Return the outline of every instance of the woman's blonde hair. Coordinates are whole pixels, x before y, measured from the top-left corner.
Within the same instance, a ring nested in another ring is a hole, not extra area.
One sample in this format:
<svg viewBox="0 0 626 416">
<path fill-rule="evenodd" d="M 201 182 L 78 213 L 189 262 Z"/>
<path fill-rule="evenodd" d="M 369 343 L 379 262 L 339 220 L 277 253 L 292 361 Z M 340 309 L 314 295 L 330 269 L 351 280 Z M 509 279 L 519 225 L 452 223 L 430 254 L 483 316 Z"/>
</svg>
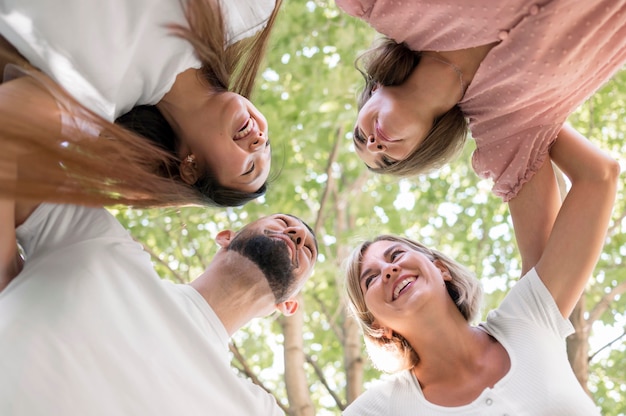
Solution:
<svg viewBox="0 0 626 416">
<path fill-rule="evenodd" d="M 187 205 L 239 206 L 262 195 L 266 192 L 266 183 L 258 191 L 248 193 L 219 186 L 210 171 L 193 185 L 188 185 L 180 179 L 178 168 L 180 161 L 175 152 L 176 137 L 168 124 L 155 107 L 143 106 L 120 118 L 120 123 L 110 123 L 81 105 L 46 75 L 33 68 L 12 48 L 0 44 L 0 51 L 6 59 L 18 65 L 57 101 L 63 118 L 94 126 L 98 133 L 90 134 L 81 128 L 64 125 L 62 132 L 48 131 L 27 114 L 9 111 L 0 113 L 0 129 L 3 152 L 0 156 L 0 169 L 18 161 L 18 180 L 0 180 L 0 195 L 44 201 L 93 205 L 123 204 L 144 207 Z M 172 35 L 183 37 L 192 44 L 201 63 L 201 74 L 209 86 L 216 91 L 232 91 L 250 97 L 281 2 L 278 0 L 265 28 L 256 35 L 225 48 L 226 38 L 224 25 L 218 2 L 210 0 L 187 0 L 183 4 L 188 25 L 169 25 Z M 21 97 L 5 97 L 17 100 Z"/>
<path fill-rule="evenodd" d="M 453 159 L 462 149 L 468 133 L 468 123 L 459 106 L 456 105 L 433 121 L 433 125 L 420 145 L 405 159 L 381 168 L 369 167 L 371 171 L 378 173 L 384 173 L 402 177 L 411 176 L 427 173 L 444 165 Z M 371 97 L 374 90 L 379 86 L 394 86 L 403 84 L 415 68 L 420 63 L 420 53 L 411 50 L 403 43 L 398 43 L 388 37 L 381 37 L 366 51 L 357 58 L 355 66 L 365 79 L 365 85 L 358 98 L 358 107 L 359 111 Z"/>
<path fill-rule="evenodd" d="M 411 368 L 419 362 L 419 358 L 413 347 L 399 334 L 394 331 L 391 338 L 384 337 L 381 329 L 374 325 L 375 318 L 367 307 L 360 283 L 361 267 L 365 251 L 374 243 L 380 241 L 389 241 L 401 243 L 414 250 L 423 254 L 432 261 L 438 260 L 447 268 L 452 279 L 446 282 L 447 291 L 461 313 L 467 321 L 471 322 L 478 317 L 482 295 L 482 289 L 474 274 L 465 267 L 441 252 L 427 247 L 418 242 L 406 238 L 389 235 L 381 235 L 372 240 L 363 242 L 354 249 L 347 260 L 346 267 L 345 292 L 350 312 L 361 328 L 369 355 L 374 365 L 382 371 L 391 373 Z"/>
</svg>

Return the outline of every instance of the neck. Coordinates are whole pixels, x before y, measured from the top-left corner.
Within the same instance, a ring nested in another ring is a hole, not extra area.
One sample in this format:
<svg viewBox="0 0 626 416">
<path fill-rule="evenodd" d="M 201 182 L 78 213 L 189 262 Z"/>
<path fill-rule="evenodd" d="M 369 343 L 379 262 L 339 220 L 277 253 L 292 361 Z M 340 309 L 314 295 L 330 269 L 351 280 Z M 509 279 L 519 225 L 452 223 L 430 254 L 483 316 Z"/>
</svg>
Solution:
<svg viewBox="0 0 626 416">
<path fill-rule="evenodd" d="M 460 88 L 460 92 L 457 102 L 461 100 L 465 93 L 467 86 L 465 83 L 463 73 L 461 69 L 456 65 L 442 58 L 437 56 L 439 54 L 433 54 L 426 52 L 421 54 L 422 59 L 423 58 L 431 59 L 444 65 L 444 69 L 451 70 L 455 73 L 458 78 L 458 83 Z"/>
<path fill-rule="evenodd" d="M 176 76 L 176 80 L 170 89 L 156 105 L 156 106 L 176 133 L 179 125 L 178 120 L 183 120 L 204 104 L 207 99 L 211 97 L 213 89 L 200 75 L 200 70 L 195 68 L 189 68 Z"/>
<path fill-rule="evenodd" d="M 226 329 L 230 337 L 238 330 L 254 318 L 269 315 L 274 309 L 274 297 L 267 283 L 258 278 L 258 283 L 251 283 L 241 280 L 232 265 L 225 267 L 223 262 L 214 260 L 201 276 L 190 283 L 202 296 L 212 308 Z"/>
<path fill-rule="evenodd" d="M 459 78 L 459 74 L 452 69 L 449 65 L 444 63 L 439 59 L 422 59 L 402 85 L 398 86 L 406 96 L 408 102 L 412 102 L 414 107 L 418 113 L 422 114 L 429 119 L 433 119 L 445 113 L 455 106 L 461 98 L 461 92 Z"/>
<path fill-rule="evenodd" d="M 462 328 L 457 328 L 454 332 L 446 331 L 431 334 L 428 341 L 421 340 L 420 348 L 417 352 L 420 358 L 419 362 L 412 370 L 424 392 L 427 395 L 435 391 L 446 390 L 472 385 L 495 365 L 489 360 L 497 361 L 497 357 L 491 353 L 496 343 L 493 338 L 477 327 L 467 325 Z"/>
<path fill-rule="evenodd" d="M 459 99 L 460 100 L 471 83 L 481 63 L 492 48 L 497 45 L 497 42 L 493 43 L 465 49 L 450 51 L 442 51 L 438 52 L 432 51 L 424 51 L 421 55 L 430 59 L 439 61 L 443 65 L 447 66 L 449 71 L 453 71 L 461 81 L 460 83 L 462 91 L 461 95 Z"/>
</svg>

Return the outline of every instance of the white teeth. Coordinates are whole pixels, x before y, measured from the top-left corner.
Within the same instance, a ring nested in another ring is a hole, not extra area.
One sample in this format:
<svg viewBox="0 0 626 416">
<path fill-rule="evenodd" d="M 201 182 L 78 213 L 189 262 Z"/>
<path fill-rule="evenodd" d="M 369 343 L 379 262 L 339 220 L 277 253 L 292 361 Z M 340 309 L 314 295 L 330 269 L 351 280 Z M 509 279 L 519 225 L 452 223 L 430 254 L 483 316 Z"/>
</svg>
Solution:
<svg viewBox="0 0 626 416">
<path fill-rule="evenodd" d="M 251 132 L 254 127 L 254 120 L 251 118 L 249 118 L 243 128 L 236 133 L 234 137 L 235 140 L 240 139 L 245 137 Z"/>
<path fill-rule="evenodd" d="M 414 277 L 410 277 L 404 279 L 397 285 L 396 286 L 393 293 L 393 300 L 397 299 L 397 298 L 402 290 L 409 284 L 415 281 L 417 279 Z"/>
</svg>

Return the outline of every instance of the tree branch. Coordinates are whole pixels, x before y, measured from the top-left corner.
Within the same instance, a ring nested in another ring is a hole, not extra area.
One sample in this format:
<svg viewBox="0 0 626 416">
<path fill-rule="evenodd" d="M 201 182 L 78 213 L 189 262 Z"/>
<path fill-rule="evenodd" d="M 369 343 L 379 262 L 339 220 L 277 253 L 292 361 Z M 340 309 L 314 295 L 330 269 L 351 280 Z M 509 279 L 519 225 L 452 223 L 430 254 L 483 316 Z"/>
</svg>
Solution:
<svg viewBox="0 0 626 416">
<path fill-rule="evenodd" d="M 273 394 L 272 391 L 263 384 L 249 366 L 245 358 L 241 353 L 235 344 L 232 340 L 229 344 L 229 349 L 241 366 L 242 367 L 237 367 L 239 371 L 243 372 L 253 383 L 259 386 L 269 394 L 270 394 L 276 398 L 276 395 Z M 285 406 L 277 399 L 276 399 L 277 404 L 283 411 L 287 414 L 289 409 Z"/>
<path fill-rule="evenodd" d="M 151 248 L 137 240 L 133 238 L 136 242 L 142 245 L 143 249 L 149 254 L 154 261 L 160 264 L 169 270 L 172 275 L 177 282 L 182 284 L 187 283 L 187 280 L 182 277 L 178 272 L 174 270 L 151 249 Z"/>
<path fill-rule="evenodd" d="M 305 354 L 306 360 L 313 368 L 320 381 L 324 386 L 328 392 L 333 398 L 338 408 L 343 411 L 345 409 L 345 405 L 342 401 L 330 387 L 321 369 L 309 354 Z"/>
<path fill-rule="evenodd" d="M 318 305 L 324 315 L 328 317 L 327 321 L 335 335 L 340 341 L 343 345 L 343 337 L 341 329 L 336 325 L 336 318 L 335 314 L 331 315 L 330 312 L 323 301 L 316 293 L 312 293 L 311 295 Z"/>
<path fill-rule="evenodd" d="M 613 340 L 609 342 L 600 348 L 594 353 L 589 356 L 588 361 L 591 362 L 595 356 L 601 352 L 603 350 L 609 347 L 613 344 L 626 336 L 626 330 L 624 330 L 624 332 Z"/>
<path fill-rule="evenodd" d="M 315 234 L 317 234 L 324 220 L 323 215 L 325 211 L 325 207 L 334 184 L 335 180 L 332 174 L 332 167 L 337 158 L 340 140 L 343 135 L 343 128 L 341 127 L 336 130 L 335 139 L 326 166 L 325 171 L 327 178 L 326 185 L 324 188 L 320 201 L 320 205 L 314 227 Z"/>
<path fill-rule="evenodd" d="M 586 320 L 588 328 L 606 311 L 617 296 L 625 292 L 626 292 L 626 281 L 621 282 L 621 283 L 614 287 L 599 300 L 590 311 L 587 319 Z"/>
</svg>

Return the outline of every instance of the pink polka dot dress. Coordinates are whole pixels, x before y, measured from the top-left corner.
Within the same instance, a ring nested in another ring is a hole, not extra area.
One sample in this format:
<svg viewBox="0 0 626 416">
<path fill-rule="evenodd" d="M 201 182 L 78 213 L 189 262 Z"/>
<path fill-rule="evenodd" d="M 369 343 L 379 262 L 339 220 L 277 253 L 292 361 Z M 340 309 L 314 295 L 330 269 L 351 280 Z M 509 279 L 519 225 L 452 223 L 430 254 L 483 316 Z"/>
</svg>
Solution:
<svg viewBox="0 0 626 416">
<path fill-rule="evenodd" d="M 626 60 L 626 0 L 561 0 L 543 1 L 515 0 L 499 1 L 433 0 L 336 0 L 336 4 L 349 14 L 364 20 L 379 32 L 399 42 L 404 42 L 414 51 L 430 50 L 434 51 L 457 50 L 498 42 L 484 59 L 459 105 L 470 122 L 470 128 L 477 145 L 472 160 L 474 169 L 480 177 L 493 179 L 493 191 L 505 201 L 511 200 L 540 167 L 548 155 L 549 148 L 567 117 L 617 71 L 621 68 Z"/>
</svg>

